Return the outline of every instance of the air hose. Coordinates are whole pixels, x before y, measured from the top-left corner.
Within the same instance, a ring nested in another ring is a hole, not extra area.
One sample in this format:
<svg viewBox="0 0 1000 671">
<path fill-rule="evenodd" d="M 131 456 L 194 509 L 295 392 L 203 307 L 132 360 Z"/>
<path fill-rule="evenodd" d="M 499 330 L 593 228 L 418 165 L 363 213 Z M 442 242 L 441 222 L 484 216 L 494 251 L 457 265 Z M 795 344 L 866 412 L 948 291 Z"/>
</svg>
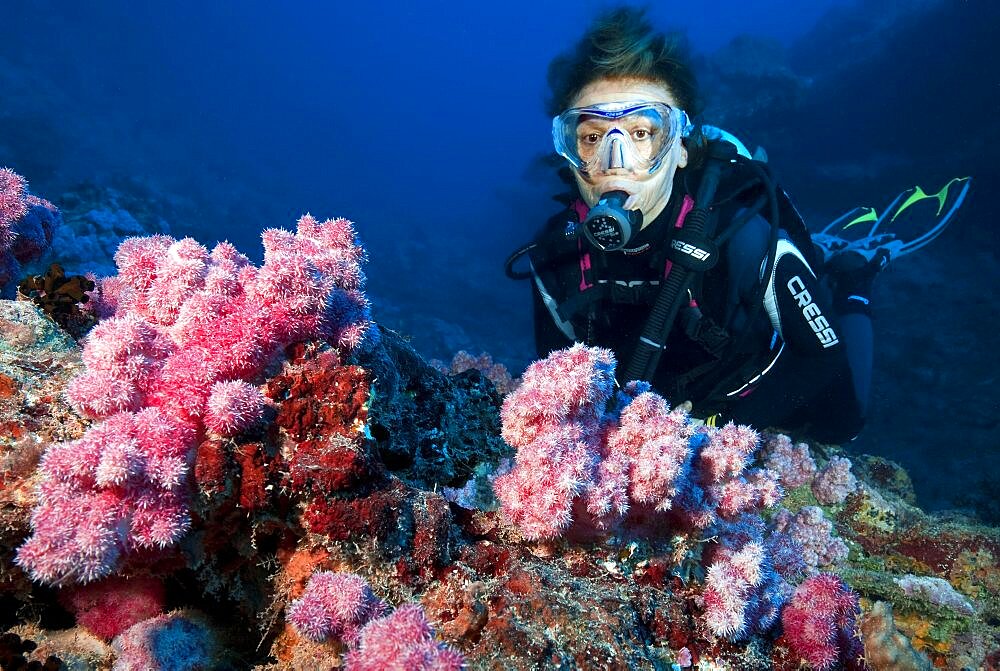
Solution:
<svg viewBox="0 0 1000 671">
<path fill-rule="evenodd" d="M 708 155 L 693 209 L 686 216 L 683 229 L 679 229 L 672 241 L 669 257 L 674 264 L 664 282 L 644 326 L 626 371 L 625 380 L 640 380 L 651 381 L 655 373 L 669 333 L 690 287 L 699 274 L 713 267 L 717 261 L 718 249 L 712 240 L 718 219 L 711 216 L 710 210 L 719 182 L 723 166 L 736 160 L 737 150 L 731 143 L 721 141 L 708 143 Z"/>
</svg>

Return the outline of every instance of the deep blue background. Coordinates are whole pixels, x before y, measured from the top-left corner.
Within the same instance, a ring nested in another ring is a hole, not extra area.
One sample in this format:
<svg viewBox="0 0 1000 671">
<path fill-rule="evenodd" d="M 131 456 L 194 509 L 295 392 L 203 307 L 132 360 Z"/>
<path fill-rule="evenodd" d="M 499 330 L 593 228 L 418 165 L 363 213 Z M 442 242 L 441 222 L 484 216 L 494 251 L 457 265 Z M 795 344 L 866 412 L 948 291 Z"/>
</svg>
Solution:
<svg viewBox="0 0 1000 671">
<path fill-rule="evenodd" d="M 467 319 L 475 333 L 485 321 L 510 333 L 495 355 L 518 366 L 529 354 L 527 311 L 518 303 L 520 293 L 497 273 L 506 254 L 547 217 L 553 185 L 549 171 L 531 167 L 534 159 L 550 150 L 549 122 L 543 111 L 547 62 L 574 42 L 604 3 L 595 1 L 367 3 L 302 2 L 279 8 L 273 2 L 169 2 L 17 2 L 0 25 L 0 55 L 60 90 L 52 116 L 71 115 L 74 121 L 54 124 L 68 134 L 52 161 L 32 171 L 22 155 L 9 158 L 37 188 L 60 188 L 80 179 L 121 172 L 144 177 L 163 189 L 194 199 L 204 219 L 171 223 L 176 232 L 192 232 L 204 242 L 227 237 L 252 256 L 258 253 L 260 228 L 291 225 L 306 210 L 320 216 L 345 216 L 355 221 L 371 254 L 371 291 L 462 326 Z M 812 1 L 792 10 L 777 0 L 660 5 L 649 14 L 658 25 L 688 30 L 697 50 L 712 51 L 742 32 L 771 36 L 788 43 L 808 29 L 834 0 Z M 449 271 L 456 257 L 479 259 L 485 272 L 473 281 L 476 294 L 453 291 L 467 273 Z M 493 342 L 466 342 L 458 330 L 442 337 L 458 346 L 495 347 Z"/>
</svg>

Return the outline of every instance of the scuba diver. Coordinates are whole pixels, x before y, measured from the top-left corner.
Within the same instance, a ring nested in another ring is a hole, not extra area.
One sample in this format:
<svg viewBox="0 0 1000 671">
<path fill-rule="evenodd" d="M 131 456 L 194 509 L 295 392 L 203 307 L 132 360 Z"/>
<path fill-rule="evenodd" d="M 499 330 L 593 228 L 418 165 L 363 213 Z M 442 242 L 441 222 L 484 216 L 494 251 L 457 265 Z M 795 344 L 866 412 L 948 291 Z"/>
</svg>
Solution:
<svg viewBox="0 0 1000 671">
<path fill-rule="evenodd" d="M 641 10 L 623 8 L 601 16 L 574 49 L 554 60 L 549 69 L 554 150 L 568 163 L 573 192 L 563 199 L 566 209 L 551 218 L 532 243 L 516 251 L 505 264 L 509 277 L 532 280 L 536 347 L 539 357 L 577 342 L 612 349 L 618 358 L 617 381 L 646 380 L 673 405 L 690 401 L 693 415 L 713 424 L 731 420 L 761 429 L 772 427 L 824 442 L 837 443 L 853 439 L 862 428 L 867 410 L 872 364 L 871 288 L 874 278 L 889 262 L 928 243 L 950 222 L 969 189 L 969 178 L 956 179 L 932 196 L 915 187 L 902 194 L 881 214 L 859 207 L 812 236 L 785 192 L 775 182 L 765 162 L 753 160 L 741 142 L 721 129 L 694 124 L 700 110 L 694 76 L 678 40 L 653 31 Z M 928 205 L 938 205 L 927 226 L 900 226 L 897 217 Z M 514 270 L 516 261 L 527 254 L 528 270 Z"/>
</svg>

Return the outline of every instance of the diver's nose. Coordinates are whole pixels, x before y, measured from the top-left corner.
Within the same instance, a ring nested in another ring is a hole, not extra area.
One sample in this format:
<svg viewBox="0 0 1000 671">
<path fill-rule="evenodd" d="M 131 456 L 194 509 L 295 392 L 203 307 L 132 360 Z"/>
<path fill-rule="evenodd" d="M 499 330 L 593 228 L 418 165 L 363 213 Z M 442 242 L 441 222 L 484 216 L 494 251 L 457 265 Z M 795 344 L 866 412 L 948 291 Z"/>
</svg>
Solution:
<svg viewBox="0 0 1000 671">
<path fill-rule="evenodd" d="M 605 171 L 616 170 L 628 170 L 631 166 L 627 164 L 624 137 L 620 130 L 614 128 L 608 136 L 608 147 L 605 159 Z"/>
</svg>

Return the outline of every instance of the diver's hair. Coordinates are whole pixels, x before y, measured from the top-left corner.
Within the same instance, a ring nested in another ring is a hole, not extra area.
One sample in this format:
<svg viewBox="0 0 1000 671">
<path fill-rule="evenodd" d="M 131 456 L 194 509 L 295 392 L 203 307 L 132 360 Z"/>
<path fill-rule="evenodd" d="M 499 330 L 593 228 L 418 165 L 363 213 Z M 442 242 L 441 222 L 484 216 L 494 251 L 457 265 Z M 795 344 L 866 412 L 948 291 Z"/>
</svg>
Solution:
<svg viewBox="0 0 1000 671">
<path fill-rule="evenodd" d="M 549 66 L 548 81 L 551 93 L 547 108 L 551 117 L 567 109 L 574 97 L 589 83 L 602 78 L 632 78 L 660 83 L 666 86 L 681 107 L 693 118 L 701 113 L 701 105 L 695 76 L 690 65 L 689 48 L 684 34 L 655 32 L 645 15 L 646 9 L 623 7 L 605 12 L 598 16 L 575 47 L 555 58 Z"/>
</svg>

